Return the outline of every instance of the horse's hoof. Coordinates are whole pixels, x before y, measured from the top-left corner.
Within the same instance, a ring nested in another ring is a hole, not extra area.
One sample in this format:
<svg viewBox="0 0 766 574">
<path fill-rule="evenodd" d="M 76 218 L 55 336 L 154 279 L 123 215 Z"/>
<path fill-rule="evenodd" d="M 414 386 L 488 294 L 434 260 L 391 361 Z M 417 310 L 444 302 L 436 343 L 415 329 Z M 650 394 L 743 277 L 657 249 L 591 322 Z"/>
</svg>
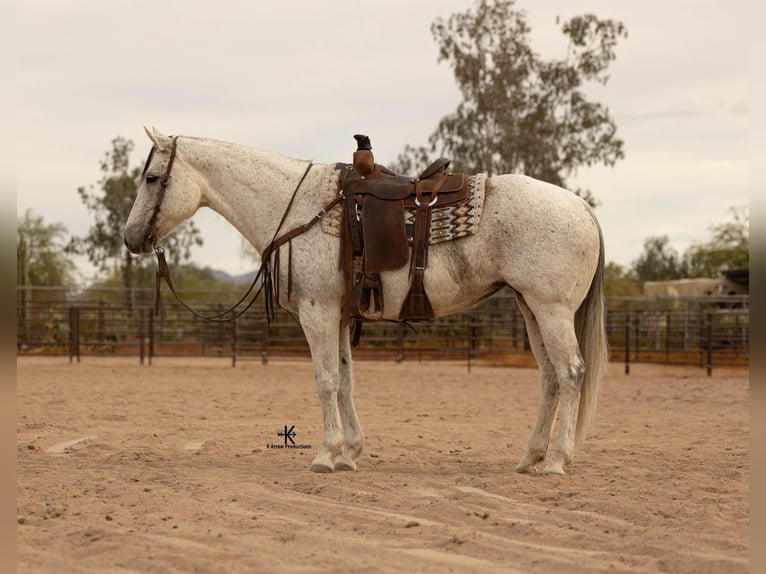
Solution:
<svg viewBox="0 0 766 574">
<path fill-rule="evenodd" d="M 516 472 L 522 474 L 535 474 L 537 470 L 535 465 L 524 465 L 520 464 L 515 467 Z"/>
<path fill-rule="evenodd" d="M 356 463 L 352 460 L 337 460 L 334 466 L 334 470 L 339 471 L 356 471 L 357 467 Z"/>
<path fill-rule="evenodd" d="M 333 468 L 321 463 L 313 463 L 310 468 L 311 471 L 317 473 L 329 473 L 333 472 Z"/>
<path fill-rule="evenodd" d="M 551 475 L 565 475 L 569 464 L 570 460 L 567 456 L 560 452 L 556 452 L 547 461 L 542 474 Z"/>
<path fill-rule="evenodd" d="M 515 468 L 516 472 L 523 474 L 533 474 L 537 473 L 537 464 L 541 462 L 544 458 L 545 452 L 539 453 L 533 451 L 531 452 L 527 452 L 517 465 Z"/>
<path fill-rule="evenodd" d="M 544 468 L 543 473 L 545 475 L 565 475 L 566 473 L 563 465 L 557 464 L 549 464 Z"/>
</svg>

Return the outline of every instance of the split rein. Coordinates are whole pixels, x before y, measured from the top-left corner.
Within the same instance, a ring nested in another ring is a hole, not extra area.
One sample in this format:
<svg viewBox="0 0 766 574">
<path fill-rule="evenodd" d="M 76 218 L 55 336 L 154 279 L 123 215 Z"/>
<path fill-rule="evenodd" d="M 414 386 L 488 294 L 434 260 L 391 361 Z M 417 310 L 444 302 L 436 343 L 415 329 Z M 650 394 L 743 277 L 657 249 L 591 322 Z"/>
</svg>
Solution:
<svg viewBox="0 0 766 574">
<path fill-rule="evenodd" d="M 279 250 L 285 243 L 289 244 L 289 264 L 291 267 L 292 251 L 291 240 L 305 232 L 320 220 L 344 198 L 342 194 L 322 209 L 309 221 L 281 235 L 279 233 L 288 216 L 298 192 L 313 166 L 313 162 L 309 163 L 294 191 L 270 242 L 261 255 L 261 264 L 250 286 L 242 297 L 227 310 L 211 315 L 202 314 L 185 302 L 178 294 L 171 278 L 163 248 L 158 245 L 159 239 L 155 228 L 158 215 L 170 180 L 172 167 L 175 160 L 178 135 L 172 138 L 169 161 L 164 175 L 161 180 L 156 204 L 149 223 L 148 237 L 151 241 L 158 261 L 158 269 L 156 276 L 155 314 L 167 318 L 161 296 L 161 283 L 163 279 L 179 303 L 187 310 L 196 316 L 205 320 L 216 322 L 226 322 L 235 320 L 248 311 L 263 290 L 264 295 L 267 323 L 275 318 L 275 295 L 278 299 L 279 287 Z M 291 271 L 288 268 L 288 301 L 292 290 Z M 243 308 L 238 310 L 255 288 L 260 279 L 261 284 Z M 271 258 L 274 254 L 274 263 L 272 267 Z M 147 167 L 151 157 L 147 160 Z"/>
</svg>

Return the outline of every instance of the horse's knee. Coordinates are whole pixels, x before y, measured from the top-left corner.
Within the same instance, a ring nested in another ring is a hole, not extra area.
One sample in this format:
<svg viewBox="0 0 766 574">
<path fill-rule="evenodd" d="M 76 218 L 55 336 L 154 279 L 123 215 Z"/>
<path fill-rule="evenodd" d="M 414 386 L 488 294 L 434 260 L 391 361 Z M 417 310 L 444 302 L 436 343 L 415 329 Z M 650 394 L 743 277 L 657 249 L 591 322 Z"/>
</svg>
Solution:
<svg viewBox="0 0 766 574">
<path fill-rule="evenodd" d="M 319 398 L 323 401 L 337 398 L 340 387 L 339 381 L 335 377 L 323 378 L 316 378 L 316 388 Z"/>
</svg>

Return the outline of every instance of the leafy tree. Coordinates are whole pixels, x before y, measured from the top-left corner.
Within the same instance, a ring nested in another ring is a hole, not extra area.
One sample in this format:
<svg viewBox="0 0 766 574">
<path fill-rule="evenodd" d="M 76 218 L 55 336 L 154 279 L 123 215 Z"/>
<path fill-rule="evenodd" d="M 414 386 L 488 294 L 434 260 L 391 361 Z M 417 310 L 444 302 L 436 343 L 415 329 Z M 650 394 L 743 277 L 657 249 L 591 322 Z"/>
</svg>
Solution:
<svg viewBox="0 0 766 574">
<path fill-rule="evenodd" d="M 713 237 L 707 242 L 692 245 L 684 252 L 684 262 L 688 277 L 717 277 L 722 270 L 744 268 L 749 268 L 749 212 L 747 206 L 730 208 L 732 219 L 726 222 L 708 227 Z"/>
<path fill-rule="evenodd" d="M 117 135 L 112 141 L 112 149 L 106 152 L 99 164 L 102 175 L 97 184 L 78 188 L 77 192 L 86 207 L 94 215 L 94 223 L 86 236 L 73 240 L 73 248 L 81 253 L 86 253 L 92 263 L 105 273 L 114 268 L 118 269 L 122 284 L 126 289 L 127 304 L 131 305 L 130 290 L 136 283 L 136 268 L 151 264 L 151 257 L 135 258 L 124 245 L 122 231 L 137 193 L 137 184 L 141 171 L 140 166 L 130 167 L 129 156 L 134 147 L 134 142 Z M 181 262 L 189 259 L 193 245 L 202 245 L 203 241 L 197 228 L 190 220 L 166 240 L 168 247 L 167 255 L 171 261 Z"/>
<path fill-rule="evenodd" d="M 32 291 L 29 287 L 36 286 L 59 287 L 72 287 L 76 284 L 75 265 L 65 250 L 67 231 L 62 223 L 46 224 L 42 216 L 35 215 L 28 209 L 22 217 L 17 218 L 17 286 L 26 287 L 18 290 L 17 299 L 19 320 L 17 336 L 20 344 L 30 340 L 31 332 L 31 318 L 34 311 L 32 304 L 33 299 L 39 301 L 54 298 L 58 295 L 53 292 Z"/>
<path fill-rule="evenodd" d="M 654 281 L 673 280 L 685 277 L 685 272 L 683 263 L 676 250 L 670 245 L 668 235 L 650 237 L 644 241 L 644 251 L 632 264 L 631 270 L 640 285 L 647 281 Z"/>
<path fill-rule="evenodd" d="M 478 0 L 475 10 L 452 14 L 447 20 L 437 17 L 430 30 L 439 46 L 439 60 L 450 63 L 463 98 L 456 111 L 442 118 L 428 140 L 429 147 L 407 146 L 395 163 L 395 168 L 410 173 L 436 153 L 451 156 L 458 169 L 472 172 L 503 173 L 521 173 L 562 186 L 580 167 L 603 163 L 610 166 L 623 157 L 623 141 L 616 136 L 617 128 L 606 107 L 587 98 L 582 88 L 589 82 L 607 84 L 607 67 L 616 58 L 614 50 L 619 38 L 627 36 L 626 28 L 620 21 L 602 20 L 591 14 L 574 17 L 562 24 L 562 32 L 568 39 L 567 55 L 563 59 L 544 60 L 531 49 L 526 13 L 515 8 L 513 0 Z M 596 204 L 589 190 L 575 190 L 577 194 Z"/>
<path fill-rule="evenodd" d="M 67 231 L 65 226 L 60 223 L 46 224 L 42 216 L 34 215 L 31 210 L 27 210 L 23 216 L 17 219 L 17 285 L 24 286 L 57 286 L 72 287 L 76 282 L 75 272 L 76 266 L 65 251 Z"/>
<path fill-rule="evenodd" d="M 207 302 L 213 299 L 217 302 L 224 303 L 235 303 L 244 292 L 246 287 L 233 281 L 217 276 L 213 270 L 209 267 L 202 268 L 193 263 L 182 263 L 173 268 L 173 282 L 178 292 L 186 298 L 186 294 L 194 294 L 200 296 Z M 155 300 L 154 289 L 155 270 L 149 266 L 139 266 L 134 268 L 135 278 L 138 285 L 152 286 L 152 289 L 137 293 L 137 299 L 134 303 L 153 306 Z M 123 286 L 123 280 L 119 269 L 115 269 L 112 273 L 90 285 L 89 290 L 96 293 L 101 293 L 104 288 L 119 288 Z M 163 283 L 163 297 L 168 301 L 173 298 Z M 104 294 L 100 294 L 99 298 L 104 298 Z"/>
<path fill-rule="evenodd" d="M 614 262 L 610 262 L 606 264 L 604 271 L 604 288 L 607 296 L 621 297 L 636 296 L 641 296 L 641 286 L 631 271 Z"/>
</svg>

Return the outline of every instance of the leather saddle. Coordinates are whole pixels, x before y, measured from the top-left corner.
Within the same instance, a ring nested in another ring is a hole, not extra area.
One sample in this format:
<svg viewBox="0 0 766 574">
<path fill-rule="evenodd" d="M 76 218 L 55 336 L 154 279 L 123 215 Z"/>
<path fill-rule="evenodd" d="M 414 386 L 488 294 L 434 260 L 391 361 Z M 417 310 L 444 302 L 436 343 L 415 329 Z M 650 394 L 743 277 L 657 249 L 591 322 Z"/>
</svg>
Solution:
<svg viewBox="0 0 766 574">
<path fill-rule="evenodd" d="M 360 320 L 381 320 L 383 315 L 383 298 L 379 272 L 401 268 L 410 260 L 410 289 L 399 315 L 401 322 L 433 319 L 433 312 L 424 288 L 423 279 L 426 266 L 431 223 L 432 208 L 464 203 L 470 197 L 467 174 L 446 171 L 451 161 L 443 157 L 436 160 L 417 177 L 399 175 L 374 162 L 369 136 L 354 135 L 358 145 L 352 164 L 343 166 L 341 185 L 344 198 L 344 213 L 342 229 L 342 247 L 343 267 L 346 279 L 346 295 L 344 303 L 344 323 L 352 317 L 357 320 L 355 342 L 359 342 Z M 405 226 L 405 208 L 415 211 L 413 238 L 410 248 Z"/>
</svg>

